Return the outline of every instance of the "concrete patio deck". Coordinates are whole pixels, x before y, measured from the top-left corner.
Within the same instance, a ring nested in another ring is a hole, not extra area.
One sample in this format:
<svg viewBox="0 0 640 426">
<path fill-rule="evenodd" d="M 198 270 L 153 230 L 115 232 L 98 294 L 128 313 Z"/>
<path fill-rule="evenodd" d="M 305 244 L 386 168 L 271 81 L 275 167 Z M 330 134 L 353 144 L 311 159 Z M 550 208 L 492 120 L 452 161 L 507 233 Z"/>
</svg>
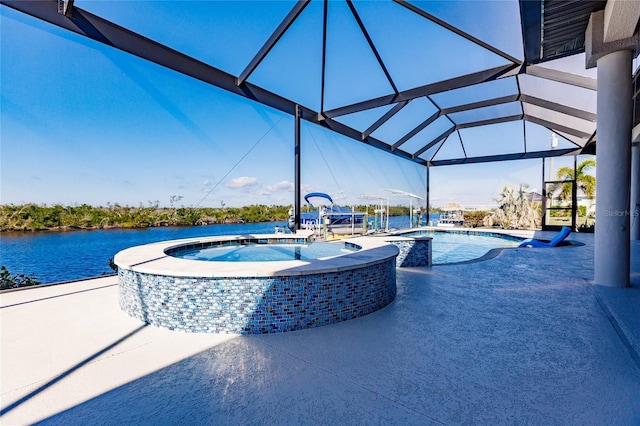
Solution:
<svg viewBox="0 0 640 426">
<path fill-rule="evenodd" d="M 509 249 L 484 262 L 397 270 L 398 292 L 395 302 L 368 316 L 330 326 L 282 334 L 242 336 L 185 334 L 146 326 L 125 315 L 119 308 L 116 276 L 1 294 L 1 386 L 2 424 L 284 424 L 640 424 L 640 243 L 632 243 L 632 289 L 606 288 L 593 285 L 593 235 L 573 234 L 568 239 L 583 242 L 585 246 L 548 249 Z"/>
</svg>

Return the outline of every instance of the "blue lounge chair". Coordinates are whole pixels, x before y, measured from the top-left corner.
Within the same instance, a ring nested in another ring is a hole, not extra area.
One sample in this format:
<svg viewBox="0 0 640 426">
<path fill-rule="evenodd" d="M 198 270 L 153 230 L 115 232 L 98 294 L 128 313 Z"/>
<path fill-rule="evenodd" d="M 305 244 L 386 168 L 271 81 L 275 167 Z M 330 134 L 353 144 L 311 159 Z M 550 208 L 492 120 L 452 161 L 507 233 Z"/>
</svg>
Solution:
<svg viewBox="0 0 640 426">
<path fill-rule="evenodd" d="M 549 242 L 544 242 L 533 238 L 524 240 L 518 247 L 543 247 L 545 248 L 554 247 L 567 238 L 571 231 L 569 227 L 563 226 L 560 232 Z"/>
</svg>

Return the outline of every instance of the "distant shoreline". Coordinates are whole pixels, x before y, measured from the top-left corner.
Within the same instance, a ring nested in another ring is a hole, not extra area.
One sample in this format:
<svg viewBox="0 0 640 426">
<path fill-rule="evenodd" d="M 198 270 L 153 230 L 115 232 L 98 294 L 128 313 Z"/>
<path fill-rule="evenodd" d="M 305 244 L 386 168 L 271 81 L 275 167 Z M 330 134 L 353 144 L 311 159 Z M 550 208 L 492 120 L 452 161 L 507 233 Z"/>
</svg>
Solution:
<svg viewBox="0 0 640 426">
<path fill-rule="evenodd" d="M 123 226 L 119 225 L 95 226 L 60 226 L 43 228 L 25 229 L 0 229 L 0 234 L 5 233 L 27 233 L 50 232 L 70 232 L 81 231 L 104 230 L 143 229 L 168 227 L 177 227 L 181 228 L 188 227 L 195 227 L 215 225 L 236 224 L 248 223 L 240 220 L 236 222 L 228 222 L 220 223 L 216 222 L 212 223 L 204 223 L 195 225 L 187 224 L 180 225 L 174 224 L 164 224 L 140 226 Z M 248 222 L 251 223 L 283 222 L 285 220 L 275 220 L 275 219 L 262 222 Z"/>
<path fill-rule="evenodd" d="M 0 233 L 65 232 L 118 229 L 139 229 L 169 227 L 194 227 L 214 225 L 253 223 L 284 222 L 288 220 L 290 206 L 276 206 L 254 205 L 239 207 L 204 208 L 182 207 L 160 207 L 156 205 L 134 207 L 114 205 L 96 207 L 87 205 L 76 206 L 24 204 L 25 205 L 0 205 Z M 389 216 L 402 216 L 409 215 L 409 208 L 402 206 L 389 206 Z M 365 211 L 372 206 L 355 206 L 356 211 Z"/>
</svg>

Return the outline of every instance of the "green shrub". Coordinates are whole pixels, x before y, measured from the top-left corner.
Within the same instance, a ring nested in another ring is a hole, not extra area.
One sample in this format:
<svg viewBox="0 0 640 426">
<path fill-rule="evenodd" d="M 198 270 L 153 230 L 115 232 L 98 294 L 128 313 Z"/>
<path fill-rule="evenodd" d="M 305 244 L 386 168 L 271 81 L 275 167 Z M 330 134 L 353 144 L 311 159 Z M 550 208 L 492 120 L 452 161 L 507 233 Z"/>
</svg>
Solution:
<svg viewBox="0 0 640 426">
<path fill-rule="evenodd" d="M 490 214 L 490 212 L 482 211 L 465 211 L 464 216 L 465 226 L 474 228 L 484 226 L 484 220 L 486 216 Z"/>
<path fill-rule="evenodd" d="M 32 275 L 28 276 L 23 274 L 12 275 L 9 271 L 5 266 L 0 266 L 0 290 L 13 289 L 23 287 L 39 285 L 41 283 Z"/>
</svg>

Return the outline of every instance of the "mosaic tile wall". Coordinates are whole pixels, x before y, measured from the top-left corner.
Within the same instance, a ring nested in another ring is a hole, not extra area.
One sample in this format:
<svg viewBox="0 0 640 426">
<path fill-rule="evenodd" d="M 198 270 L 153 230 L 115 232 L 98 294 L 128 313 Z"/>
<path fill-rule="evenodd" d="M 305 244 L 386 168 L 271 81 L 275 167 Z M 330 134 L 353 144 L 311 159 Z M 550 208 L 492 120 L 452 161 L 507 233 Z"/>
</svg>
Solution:
<svg viewBox="0 0 640 426">
<path fill-rule="evenodd" d="M 426 238 L 424 239 L 419 239 L 400 241 L 388 241 L 389 243 L 394 245 L 399 249 L 399 253 L 397 257 L 397 263 L 398 267 L 411 267 L 432 266 L 432 256 L 431 239 Z"/>
<path fill-rule="evenodd" d="M 163 276 L 140 273 L 123 269 L 119 269 L 120 293 L 120 308 L 131 316 L 146 323 L 173 330 L 192 332 L 258 334 L 291 331 L 327 325 L 363 316 L 382 308 L 394 300 L 396 294 L 395 257 L 380 263 L 356 269 L 338 272 L 284 277 L 219 278 L 190 278 Z"/>
</svg>

